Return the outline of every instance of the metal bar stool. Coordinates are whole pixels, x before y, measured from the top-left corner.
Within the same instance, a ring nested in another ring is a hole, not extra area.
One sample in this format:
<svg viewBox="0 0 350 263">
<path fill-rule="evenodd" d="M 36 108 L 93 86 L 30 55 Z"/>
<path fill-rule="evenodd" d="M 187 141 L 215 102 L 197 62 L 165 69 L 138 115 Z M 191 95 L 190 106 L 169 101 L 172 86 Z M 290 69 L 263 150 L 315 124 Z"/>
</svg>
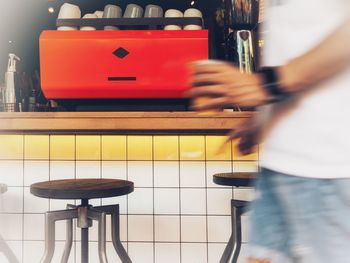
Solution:
<svg viewBox="0 0 350 263">
<path fill-rule="evenodd" d="M 0 236 L 0 252 L 2 252 L 8 260 L 9 262 L 14 263 L 19 263 L 19 261 L 14 253 L 8 245 L 1 235 Z M 7 192 L 7 185 L 3 184 L 0 184 L 0 194 Z"/>
<path fill-rule="evenodd" d="M 67 236 L 63 255 L 61 259 L 61 263 L 67 263 L 72 246 L 73 238 L 73 219 L 77 219 L 77 225 L 81 230 L 81 263 L 88 263 L 88 250 L 89 228 L 95 219 L 98 223 L 98 250 L 99 258 L 101 263 L 107 263 L 106 248 L 106 215 L 111 215 L 112 229 L 112 239 L 113 245 L 119 257 L 123 263 L 132 263 L 120 240 L 119 213 L 119 205 L 115 205 L 92 207 L 89 203 L 89 199 L 112 197 L 126 195 L 134 191 L 134 186 L 133 182 L 123 180 L 105 179 L 71 179 L 67 180 L 62 180 L 42 182 L 31 185 L 30 191 L 33 195 L 44 198 L 57 199 L 80 199 L 82 204 L 78 206 L 67 204 L 67 210 L 51 211 L 46 213 L 45 224 L 45 252 L 41 262 L 44 263 L 50 263 L 54 254 L 55 244 L 55 221 L 66 220 L 67 224 L 66 233 Z"/>
<path fill-rule="evenodd" d="M 249 201 L 244 201 L 231 199 L 231 235 L 221 258 L 220 263 L 236 263 L 238 259 L 240 252 L 242 240 L 241 221 L 241 217 L 247 210 L 247 206 L 249 203 Z M 256 178 L 256 173 L 242 172 L 244 173 L 221 173 L 213 175 L 213 182 L 219 185 L 237 187 L 247 187 L 252 185 L 252 181 Z"/>
</svg>

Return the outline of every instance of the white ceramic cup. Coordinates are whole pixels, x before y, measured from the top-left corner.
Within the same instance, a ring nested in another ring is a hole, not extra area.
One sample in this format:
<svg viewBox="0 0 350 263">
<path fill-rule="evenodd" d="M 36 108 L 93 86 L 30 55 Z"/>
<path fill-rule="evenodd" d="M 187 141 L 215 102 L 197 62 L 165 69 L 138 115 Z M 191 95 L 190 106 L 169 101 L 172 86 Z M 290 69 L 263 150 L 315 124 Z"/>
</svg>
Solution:
<svg viewBox="0 0 350 263">
<path fill-rule="evenodd" d="M 144 11 L 143 8 L 138 5 L 134 4 L 128 4 L 124 13 L 124 18 L 142 18 L 143 16 Z"/>
<path fill-rule="evenodd" d="M 66 3 L 61 6 L 58 16 L 58 19 L 80 19 L 81 17 L 81 12 L 79 6 L 70 4 L 68 3 Z M 64 31 L 65 29 L 66 31 L 73 30 L 78 30 L 78 28 L 76 27 L 68 27 L 64 26 L 62 27 L 58 27 L 58 30 Z"/>
<path fill-rule="evenodd" d="M 83 31 L 93 31 L 97 29 L 95 27 L 87 26 L 83 26 L 85 27 L 81 27 L 80 30 Z M 83 19 L 95 19 L 98 17 L 94 14 L 85 14 L 83 17 Z"/>
<path fill-rule="evenodd" d="M 94 13 L 97 17 L 98 18 L 103 18 L 103 16 L 104 12 L 99 10 L 95 11 Z"/>
<path fill-rule="evenodd" d="M 170 9 L 165 12 L 165 17 L 168 18 L 181 18 L 183 17 L 183 13 L 181 11 L 174 9 Z M 181 30 L 182 28 L 181 26 L 177 25 L 168 25 L 164 27 L 164 30 Z"/>
<path fill-rule="evenodd" d="M 106 5 L 104 9 L 103 18 L 121 18 L 122 16 L 122 10 L 119 6 L 113 5 Z M 118 30 L 119 28 L 115 26 L 106 26 L 105 25 L 104 30 Z"/>
<path fill-rule="evenodd" d="M 187 9 L 184 14 L 184 17 L 197 17 L 202 18 L 203 16 L 201 11 L 197 9 L 193 8 L 189 8 L 191 9 Z M 199 30 L 203 29 L 202 26 L 198 25 L 186 25 L 184 28 L 184 30 Z"/>
<path fill-rule="evenodd" d="M 153 17 L 158 18 L 163 17 L 164 13 L 162 8 L 159 6 L 150 4 L 146 6 L 145 11 L 144 17 L 147 18 L 151 18 Z"/>
</svg>

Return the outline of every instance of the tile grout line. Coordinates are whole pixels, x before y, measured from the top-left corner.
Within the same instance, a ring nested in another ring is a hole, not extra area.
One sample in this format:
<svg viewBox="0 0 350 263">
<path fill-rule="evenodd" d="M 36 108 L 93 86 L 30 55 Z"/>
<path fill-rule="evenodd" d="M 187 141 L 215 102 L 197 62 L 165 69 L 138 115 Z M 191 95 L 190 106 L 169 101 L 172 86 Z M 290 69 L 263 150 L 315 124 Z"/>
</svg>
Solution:
<svg viewBox="0 0 350 263">
<path fill-rule="evenodd" d="M 51 136 L 49 133 L 49 142 L 48 149 L 49 147 L 48 151 L 49 150 L 48 160 L 49 158 L 48 162 L 49 160 L 49 168 L 48 166 L 49 171 L 48 176 L 49 174 L 49 181 L 51 181 L 50 170 L 51 172 Z M 48 206 L 49 210 L 47 211 L 51 211 L 51 199 L 49 199 L 48 202 L 49 202 Z"/>
<path fill-rule="evenodd" d="M 153 199 L 152 197 L 153 208 L 153 212 L 152 216 L 153 220 L 153 263 L 157 262 L 156 261 L 156 252 L 155 245 L 156 247 L 155 229 L 156 228 L 155 221 L 155 198 L 154 181 L 154 171 L 155 173 L 154 164 L 154 136 L 150 137 L 152 138 L 152 191 Z"/>
<path fill-rule="evenodd" d="M 76 220 L 73 220 L 73 228 L 74 248 L 74 263 L 77 263 L 77 241 Z M 76 179 L 77 167 L 77 135 L 74 135 L 74 179 Z M 76 205 L 76 200 L 74 200 L 74 204 Z"/>
<path fill-rule="evenodd" d="M 180 263 L 182 263 L 182 220 L 181 207 L 182 209 L 181 202 L 181 146 L 180 139 L 181 141 L 181 136 L 178 136 L 178 169 L 179 167 L 178 174 L 178 178 L 179 184 L 178 188 L 179 192 L 179 229 L 180 231 L 179 236 L 180 240 L 179 244 L 180 248 Z"/>
<path fill-rule="evenodd" d="M 102 146 L 103 148 L 102 143 L 102 135 L 98 136 L 100 137 L 100 179 L 102 179 L 102 166 L 103 162 L 102 159 L 103 153 L 102 153 L 103 151 Z M 102 203 L 102 197 L 100 200 L 100 206 L 104 205 Z"/>
<path fill-rule="evenodd" d="M 129 253 L 129 195 L 127 195 L 126 198 L 126 248 L 128 255 Z M 126 152 L 126 180 L 129 180 L 129 162 L 128 158 L 129 152 L 129 137 L 127 134 L 125 142 Z"/>
<path fill-rule="evenodd" d="M 209 260 L 209 247 L 208 242 L 209 244 L 208 235 L 209 237 L 208 231 L 209 233 L 208 218 L 208 183 L 207 162 L 207 136 L 204 136 L 204 145 L 205 163 L 205 175 L 204 173 L 205 179 L 205 195 L 206 213 L 206 251 L 207 263 Z"/>
<path fill-rule="evenodd" d="M 24 211 L 25 213 L 24 208 L 25 204 L 24 203 L 24 184 L 25 170 L 24 172 L 25 162 L 25 135 L 23 134 L 22 142 L 23 142 L 22 148 L 23 153 L 22 154 L 22 188 L 22 213 L 23 211 L 22 218 L 22 241 L 21 239 L 22 247 L 22 253 L 21 258 L 23 263 L 24 261 Z"/>
</svg>

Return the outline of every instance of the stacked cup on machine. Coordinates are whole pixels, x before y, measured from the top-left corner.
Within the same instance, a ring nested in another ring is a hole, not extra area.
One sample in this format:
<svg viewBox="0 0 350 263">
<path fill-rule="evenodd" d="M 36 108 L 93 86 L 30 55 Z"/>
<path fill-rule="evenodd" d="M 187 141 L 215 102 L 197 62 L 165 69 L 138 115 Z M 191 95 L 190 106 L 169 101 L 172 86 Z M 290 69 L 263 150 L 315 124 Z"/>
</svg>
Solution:
<svg viewBox="0 0 350 263">
<path fill-rule="evenodd" d="M 80 30 L 83 31 L 93 31 L 97 29 L 95 27 L 87 26 L 83 26 L 85 27 L 81 27 Z M 83 17 L 83 19 L 95 19 L 98 17 L 94 14 L 92 14 L 88 13 L 90 14 L 85 14 Z"/>
<path fill-rule="evenodd" d="M 122 16 L 122 10 L 119 6 L 113 5 L 106 5 L 104 10 L 103 17 L 104 18 L 121 18 Z M 106 26 L 105 25 L 104 30 L 118 30 L 119 28 L 115 26 Z"/>
<path fill-rule="evenodd" d="M 157 5 L 150 4 L 146 6 L 145 11 L 141 6 L 134 4 L 128 4 L 123 15 L 122 9 L 118 5 L 110 5 L 110 4 L 105 6 L 104 11 L 97 10 L 92 15 L 91 13 L 83 15 L 83 19 L 106 18 L 143 18 L 141 17 L 150 18 L 163 18 L 161 17 L 170 18 L 203 18 L 202 12 L 200 10 L 193 8 L 188 9 L 183 13 L 182 11 L 175 9 L 169 9 L 164 13 L 163 8 Z M 65 3 L 61 7 L 58 17 L 60 19 L 81 19 L 81 12 L 79 7 L 73 4 Z M 164 26 L 164 30 L 200 30 L 204 28 L 200 25 L 192 24 L 183 26 L 174 24 L 175 25 L 168 25 Z M 78 30 L 78 27 L 72 26 L 60 26 L 57 30 Z M 92 26 L 82 26 L 79 30 L 86 31 L 96 30 L 96 27 Z M 104 27 L 104 30 L 116 30 L 120 28 L 110 25 Z"/>
<path fill-rule="evenodd" d="M 181 18 L 183 17 L 183 13 L 179 10 L 175 9 L 170 9 L 165 12 L 165 17 L 168 18 Z M 183 28 L 179 25 L 168 25 L 163 28 L 166 30 L 180 30 Z"/>
<path fill-rule="evenodd" d="M 67 3 L 66 3 L 61 6 L 58 16 L 59 19 L 80 19 L 81 17 L 81 12 L 79 7 L 75 5 Z M 78 30 L 78 28 L 76 27 L 68 27 L 64 26 L 62 27 L 58 27 L 58 30 L 67 30 L 65 31 L 74 30 Z"/>
</svg>

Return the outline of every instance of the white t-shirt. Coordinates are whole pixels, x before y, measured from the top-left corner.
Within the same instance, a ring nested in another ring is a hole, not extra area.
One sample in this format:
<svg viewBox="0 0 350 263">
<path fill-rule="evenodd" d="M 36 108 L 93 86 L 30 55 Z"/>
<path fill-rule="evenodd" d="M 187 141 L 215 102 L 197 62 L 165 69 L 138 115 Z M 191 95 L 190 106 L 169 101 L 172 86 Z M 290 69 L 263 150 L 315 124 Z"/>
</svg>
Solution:
<svg viewBox="0 0 350 263">
<path fill-rule="evenodd" d="M 350 178 L 350 67 L 342 72 L 301 94 L 292 101 L 279 103 L 270 107 L 270 115 L 261 156 L 261 166 L 273 170 L 291 175 L 315 178 Z M 290 60 L 304 54 L 322 41 L 348 18 L 350 13 L 350 0 L 271 0 L 266 11 L 265 37 L 265 49 L 263 55 L 263 66 L 275 66 L 285 64 Z"/>
</svg>

